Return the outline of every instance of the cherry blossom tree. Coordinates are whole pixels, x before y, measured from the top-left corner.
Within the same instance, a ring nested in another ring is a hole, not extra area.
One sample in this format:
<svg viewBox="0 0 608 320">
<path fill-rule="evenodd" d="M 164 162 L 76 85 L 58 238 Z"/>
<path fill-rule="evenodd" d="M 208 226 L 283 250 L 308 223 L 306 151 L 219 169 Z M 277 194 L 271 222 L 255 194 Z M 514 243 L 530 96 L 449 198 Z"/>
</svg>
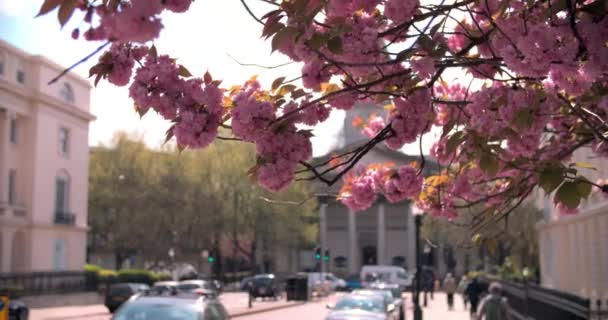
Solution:
<svg viewBox="0 0 608 320">
<path fill-rule="evenodd" d="M 41 16 L 57 8 L 60 25 L 64 25 L 76 11 L 83 11 L 85 27 L 72 33 L 89 41 L 104 41 L 106 49 L 90 72 L 96 83 L 104 79 L 118 86 L 127 86 L 141 116 L 152 110 L 171 122 L 166 139 L 175 139 L 180 148 L 204 148 L 216 139 L 232 139 L 256 145 L 257 160 L 249 172 L 260 187 L 279 192 L 296 179 L 319 180 L 329 185 L 344 182 L 338 198 L 351 208 L 361 210 L 370 207 L 379 194 L 394 202 L 412 200 L 431 215 L 453 218 L 461 208 L 483 205 L 482 215 L 505 217 L 539 186 L 566 213 L 574 212 L 595 188 L 607 194 L 608 185 L 587 179 L 581 171 L 590 165 L 570 161 L 577 149 L 590 148 L 600 157 L 608 157 L 608 45 L 607 1 L 603 0 L 430 0 L 263 0 L 275 9 L 258 18 L 243 0 L 243 6 L 260 25 L 261 35 L 270 41 L 273 49 L 302 64 L 301 85 L 279 78 L 265 89 L 254 77 L 243 84 L 223 84 L 207 73 L 201 78 L 195 77 L 173 57 L 161 53 L 151 44 L 163 28 L 160 13 L 166 10 L 187 14 L 192 0 L 45 0 L 40 10 Z M 325 162 L 311 164 L 312 150 L 309 127 L 326 121 L 331 111 L 356 109 L 359 101 L 383 104 L 390 112 L 387 118 L 374 117 L 361 127 L 369 142 Z M 421 173 L 426 161 L 422 152 L 418 163 L 397 168 L 379 164 L 363 167 L 357 162 L 380 142 L 395 150 L 420 140 L 435 126 L 441 132 L 430 153 L 443 169 L 426 179 Z M 219 127 L 231 129 L 232 136 L 218 136 Z M 451 72 L 465 75 L 455 82 L 446 76 Z"/>
</svg>

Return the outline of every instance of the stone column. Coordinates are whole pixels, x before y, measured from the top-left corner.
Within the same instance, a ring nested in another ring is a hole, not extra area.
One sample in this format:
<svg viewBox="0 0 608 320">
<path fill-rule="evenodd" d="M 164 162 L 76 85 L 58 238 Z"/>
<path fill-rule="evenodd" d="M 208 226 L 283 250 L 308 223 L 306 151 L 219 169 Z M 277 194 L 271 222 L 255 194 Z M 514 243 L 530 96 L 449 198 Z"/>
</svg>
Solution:
<svg viewBox="0 0 608 320">
<path fill-rule="evenodd" d="M 356 217 L 355 212 L 351 209 L 349 209 L 348 214 L 348 242 L 349 246 L 348 263 L 348 269 L 350 274 L 354 274 L 358 272 L 359 266 L 357 254 L 358 248 L 358 243 L 356 227 Z"/>
<path fill-rule="evenodd" d="M 8 184 L 9 156 L 10 138 L 9 140 L 10 132 L 10 119 L 16 115 L 5 108 L 4 117 L 5 118 L 1 119 L 0 127 L 2 130 L 0 133 L 0 203 L 8 203 Z"/>
<path fill-rule="evenodd" d="M 319 226 L 320 230 L 319 232 L 321 252 L 321 258 L 320 262 L 321 266 L 321 272 L 327 272 L 327 264 L 324 259 L 326 250 L 328 249 L 327 242 L 327 221 L 326 212 L 328 204 L 327 205 L 327 200 L 326 196 L 319 196 L 320 208 L 320 213 Z"/>
<path fill-rule="evenodd" d="M 383 201 L 379 201 L 378 208 L 378 214 L 377 237 L 377 264 L 382 265 L 386 264 L 385 257 L 385 251 L 386 253 L 385 246 L 386 237 L 385 216 L 385 206 Z"/>
</svg>

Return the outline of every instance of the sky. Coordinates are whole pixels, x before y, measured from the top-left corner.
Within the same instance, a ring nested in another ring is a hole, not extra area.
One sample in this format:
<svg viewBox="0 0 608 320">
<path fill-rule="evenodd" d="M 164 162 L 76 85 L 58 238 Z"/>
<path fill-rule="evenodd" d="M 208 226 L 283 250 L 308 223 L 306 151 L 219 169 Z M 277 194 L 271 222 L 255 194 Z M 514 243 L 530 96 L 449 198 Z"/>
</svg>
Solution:
<svg viewBox="0 0 608 320">
<path fill-rule="evenodd" d="M 194 76 L 201 76 L 208 70 L 215 79 L 222 79 L 225 86 L 243 83 L 253 75 L 257 75 L 262 84 L 268 87 L 273 80 L 283 75 L 290 79 L 300 75 L 301 65 L 294 63 L 283 67 L 270 69 L 253 66 L 244 66 L 238 63 L 274 66 L 290 61 L 280 53 L 271 54 L 270 43 L 260 38 L 262 26 L 252 19 L 238 0 L 196 0 L 185 14 L 163 13 L 162 20 L 164 28 L 155 43 L 159 53 L 165 53 L 177 58 L 179 63 L 187 67 Z M 64 66 L 69 66 L 95 50 L 101 43 L 72 39 L 70 35 L 74 28 L 80 26 L 84 33 L 86 25 L 76 16 L 61 30 L 56 17 L 56 11 L 35 19 L 41 0 L 0 0 L 0 38 L 32 54 L 42 54 Z M 90 124 L 89 145 L 109 144 L 117 131 L 125 131 L 143 138 L 148 145 L 158 148 L 164 140 L 164 135 L 170 124 L 152 112 L 141 118 L 135 113 L 132 100 L 128 96 L 127 87 L 116 87 L 102 80 L 92 91 L 91 112 L 98 118 Z M 315 129 L 312 142 L 315 156 L 327 153 L 337 144 L 337 139 L 342 126 L 344 115 L 343 111 L 334 111 L 327 122 Z M 72 70 L 83 77 L 88 77 L 88 69 L 98 60 L 96 56 Z M 271 9 L 261 1 L 249 1 L 250 7 L 259 17 Z M 418 144 L 403 148 L 408 153 L 418 153 Z M 426 137 L 423 149 L 428 150 L 431 141 Z"/>
</svg>

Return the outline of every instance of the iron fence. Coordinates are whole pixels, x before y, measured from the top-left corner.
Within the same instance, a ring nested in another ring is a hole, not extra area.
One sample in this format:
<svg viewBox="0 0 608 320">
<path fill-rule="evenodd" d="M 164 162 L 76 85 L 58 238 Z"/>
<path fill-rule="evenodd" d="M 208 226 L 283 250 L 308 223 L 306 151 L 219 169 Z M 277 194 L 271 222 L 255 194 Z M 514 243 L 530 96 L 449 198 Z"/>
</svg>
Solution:
<svg viewBox="0 0 608 320">
<path fill-rule="evenodd" d="M 6 273 L 0 274 L 0 289 L 6 291 L 15 296 L 21 296 L 45 294 L 67 293 L 87 291 L 91 289 L 87 284 L 85 272 L 77 271 L 60 271 L 56 272 L 40 272 L 18 273 Z"/>
</svg>

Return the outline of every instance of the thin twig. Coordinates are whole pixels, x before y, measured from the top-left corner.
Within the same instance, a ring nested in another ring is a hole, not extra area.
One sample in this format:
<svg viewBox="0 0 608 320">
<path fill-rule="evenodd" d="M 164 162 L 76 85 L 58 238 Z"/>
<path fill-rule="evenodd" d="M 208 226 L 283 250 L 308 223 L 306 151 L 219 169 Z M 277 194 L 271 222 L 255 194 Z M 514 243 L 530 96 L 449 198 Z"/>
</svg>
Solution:
<svg viewBox="0 0 608 320">
<path fill-rule="evenodd" d="M 69 67 L 65 69 L 57 76 L 48 82 L 47 84 L 50 85 L 58 81 L 58 80 L 69 72 L 77 66 L 83 63 L 95 55 L 102 50 L 108 45 L 112 42 L 108 41 L 100 46 L 91 53 L 80 60 Z"/>
<path fill-rule="evenodd" d="M 245 0 L 240 0 L 243 5 L 248 13 L 249 13 L 249 15 L 259 23 L 263 25 L 265 25 L 264 22 L 254 15 L 254 14 L 246 3 Z"/>
</svg>

